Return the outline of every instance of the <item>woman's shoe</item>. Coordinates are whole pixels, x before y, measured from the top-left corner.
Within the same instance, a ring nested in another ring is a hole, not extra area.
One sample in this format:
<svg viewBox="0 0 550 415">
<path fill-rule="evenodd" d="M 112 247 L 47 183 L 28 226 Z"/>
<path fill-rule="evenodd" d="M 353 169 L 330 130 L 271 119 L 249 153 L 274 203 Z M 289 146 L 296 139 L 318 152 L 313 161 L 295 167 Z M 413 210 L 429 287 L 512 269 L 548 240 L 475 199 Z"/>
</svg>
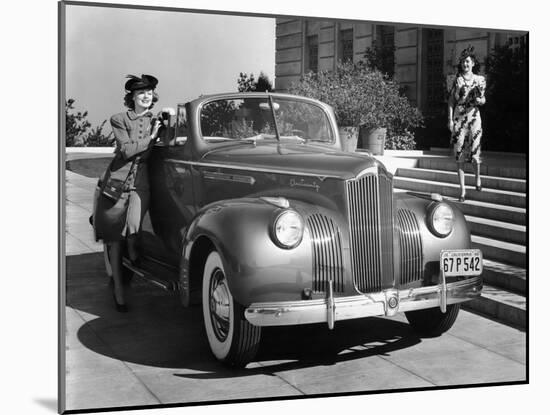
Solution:
<svg viewBox="0 0 550 415">
<path fill-rule="evenodd" d="M 458 200 L 462 203 L 465 202 L 466 199 L 465 194 L 464 196 L 460 196 Z"/>
<path fill-rule="evenodd" d="M 483 189 L 482 185 L 476 185 L 476 190 L 481 192 Z"/>
<path fill-rule="evenodd" d="M 126 304 L 121 304 L 117 301 L 116 296 L 113 291 L 113 297 L 115 305 L 116 310 L 119 312 L 124 313 L 128 312 L 128 308 Z"/>
</svg>

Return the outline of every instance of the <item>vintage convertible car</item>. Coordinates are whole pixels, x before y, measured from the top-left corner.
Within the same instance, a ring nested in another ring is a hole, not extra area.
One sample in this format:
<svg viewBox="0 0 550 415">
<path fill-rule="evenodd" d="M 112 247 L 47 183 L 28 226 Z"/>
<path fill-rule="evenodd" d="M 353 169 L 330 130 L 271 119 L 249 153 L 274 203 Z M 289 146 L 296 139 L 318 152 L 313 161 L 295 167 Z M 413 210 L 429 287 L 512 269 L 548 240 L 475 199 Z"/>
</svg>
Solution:
<svg viewBox="0 0 550 415">
<path fill-rule="evenodd" d="M 437 195 L 394 193 L 391 175 L 381 163 L 367 152 L 344 152 L 333 111 L 328 105 L 312 99 L 279 93 L 234 93 L 201 97 L 178 107 L 174 133 L 152 147 L 149 165 L 151 188 L 151 207 L 143 225 L 142 246 L 144 259 L 138 268 L 124 258 L 126 271 L 180 294 L 183 305 L 202 303 L 205 329 L 211 349 L 216 358 L 231 365 L 243 366 L 255 358 L 263 327 L 323 323 L 331 330 L 338 321 L 373 316 L 390 316 L 403 311 L 414 329 L 423 334 L 438 335 L 449 329 L 456 319 L 461 303 L 479 295 L 482 288 L 482 260 L 480 251 L 472 249 L 469 230 L 460 211 Z M 106 246 L 106 267 L 110 270 Z"/>
</svg>

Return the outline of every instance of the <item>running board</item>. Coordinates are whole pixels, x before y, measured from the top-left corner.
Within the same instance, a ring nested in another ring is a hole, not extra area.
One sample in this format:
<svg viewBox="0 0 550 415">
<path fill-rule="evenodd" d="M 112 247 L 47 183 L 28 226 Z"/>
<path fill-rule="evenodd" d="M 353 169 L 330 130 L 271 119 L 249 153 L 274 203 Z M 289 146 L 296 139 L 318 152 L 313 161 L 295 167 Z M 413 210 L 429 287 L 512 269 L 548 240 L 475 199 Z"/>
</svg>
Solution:
<svg viewBox="0 0 550 415">
<path fill-rule="evenodd" d="M 131 270 L 134 274 L 150 283 L 167 291 L 176 292 L 180 291 L 180 286 L 179 282 L 173 281 L 168 281 L 157 277 L 151 273 L 132 264 L 129 259 L 123 257 L 123 266 Z M 160 264 L 160 262 L 154 261 Z"/>
</svg>

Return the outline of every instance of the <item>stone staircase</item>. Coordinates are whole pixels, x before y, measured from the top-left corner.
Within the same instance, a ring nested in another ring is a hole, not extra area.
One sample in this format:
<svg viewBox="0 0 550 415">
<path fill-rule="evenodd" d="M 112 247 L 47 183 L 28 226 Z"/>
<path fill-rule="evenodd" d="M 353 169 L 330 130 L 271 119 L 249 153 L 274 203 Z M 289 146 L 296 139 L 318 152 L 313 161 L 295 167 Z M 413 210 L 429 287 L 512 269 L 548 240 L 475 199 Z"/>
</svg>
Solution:
<svg viewBox="0 0 550 415">
<path fill-rule="evenodd" d="M 394 179 L 395 192 L 410 191 L 426 193 L 440 193 L 448 202 L 455 203 L 463 213 L 470 227 L 473 247 L 481 249 L 484 256 L 484 289 L 480 298 L 465 304 L 465 307 L 494 318 L 507 324 L 522 328 L 526 328 L 527 258 L 527 239 L 526 235 L 527 215 L 527 201 L 526 164 L 524 156 L 510 155 L 494 155 L 481 166 L 483 192 L 475 191 L 475 178 L 471 166 L 466 166 L 466 178 L 467 194 L 465 203 L 458 203 L 459 189 L 455 161 L 445 154 L 428 157 L 419 157 L 415 167 L 400 167 L 396 169 Z"/>
</svg>

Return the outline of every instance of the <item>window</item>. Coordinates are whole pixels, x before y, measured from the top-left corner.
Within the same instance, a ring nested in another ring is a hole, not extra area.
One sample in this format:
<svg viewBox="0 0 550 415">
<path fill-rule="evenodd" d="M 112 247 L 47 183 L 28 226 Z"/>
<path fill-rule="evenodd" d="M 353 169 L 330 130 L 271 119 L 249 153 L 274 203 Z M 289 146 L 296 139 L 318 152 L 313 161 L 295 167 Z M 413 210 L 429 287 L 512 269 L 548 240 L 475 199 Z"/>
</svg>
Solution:
<svg viewBox="0 0 550 415">
<path fill-rule="evenodd" d="M 438 113 L 444 108 L 445 96 L 445 81 L 443 73 L 444 71 L 444 35 L 443 30 L 437 29 L 425 29 L 426 47 L 426 100 L 426 115 L 432 115 Z"/>
<path fill-rule="evenodd" d="M 318 70 L 318 61 L 319 43 L 317 35 L 307 36 L 306 63 L 306 69 L 310 71 L 317 72 Z"/>
<path fill-rule="evenodd" d="M 512 54 L 515 55 L 525 55 L 526 49 L 526 39 L 524 36 L 518 37 L 509 36 L 508 39 L 508 47 L 512 50 Z"/>
<path fill-rule="evenodd" d="M 395 68 L 394 54 L 395 50 L 395 30 L 394 26 L 379 25 L 377 28 L 377 34 L 376 45 L 379 63 L 377 62 L 378 69 L 392 77 L 393 77 Z"/>
<path fill-rule="evenodd" d="M 340 58 L 342 61 L 353 60 L 353 53 L 354 55 L 353 46 L 353 29 L 349 29 L 340 31 Z"/>
<path fill-rule="evenodd" d="M 334 136 L 329 118 L 322 108 L 309 102 L 286 98 L 279 98 L 275 97 L 273 101 L 263 98 L 225 99 L 220 99 L 206 103 L 201 110 L 200 119 L 201 133 L 205 141 L 214 142 L 245 140 L 288 140 L 328 142 L 334 142 Z"/>
</svg>

